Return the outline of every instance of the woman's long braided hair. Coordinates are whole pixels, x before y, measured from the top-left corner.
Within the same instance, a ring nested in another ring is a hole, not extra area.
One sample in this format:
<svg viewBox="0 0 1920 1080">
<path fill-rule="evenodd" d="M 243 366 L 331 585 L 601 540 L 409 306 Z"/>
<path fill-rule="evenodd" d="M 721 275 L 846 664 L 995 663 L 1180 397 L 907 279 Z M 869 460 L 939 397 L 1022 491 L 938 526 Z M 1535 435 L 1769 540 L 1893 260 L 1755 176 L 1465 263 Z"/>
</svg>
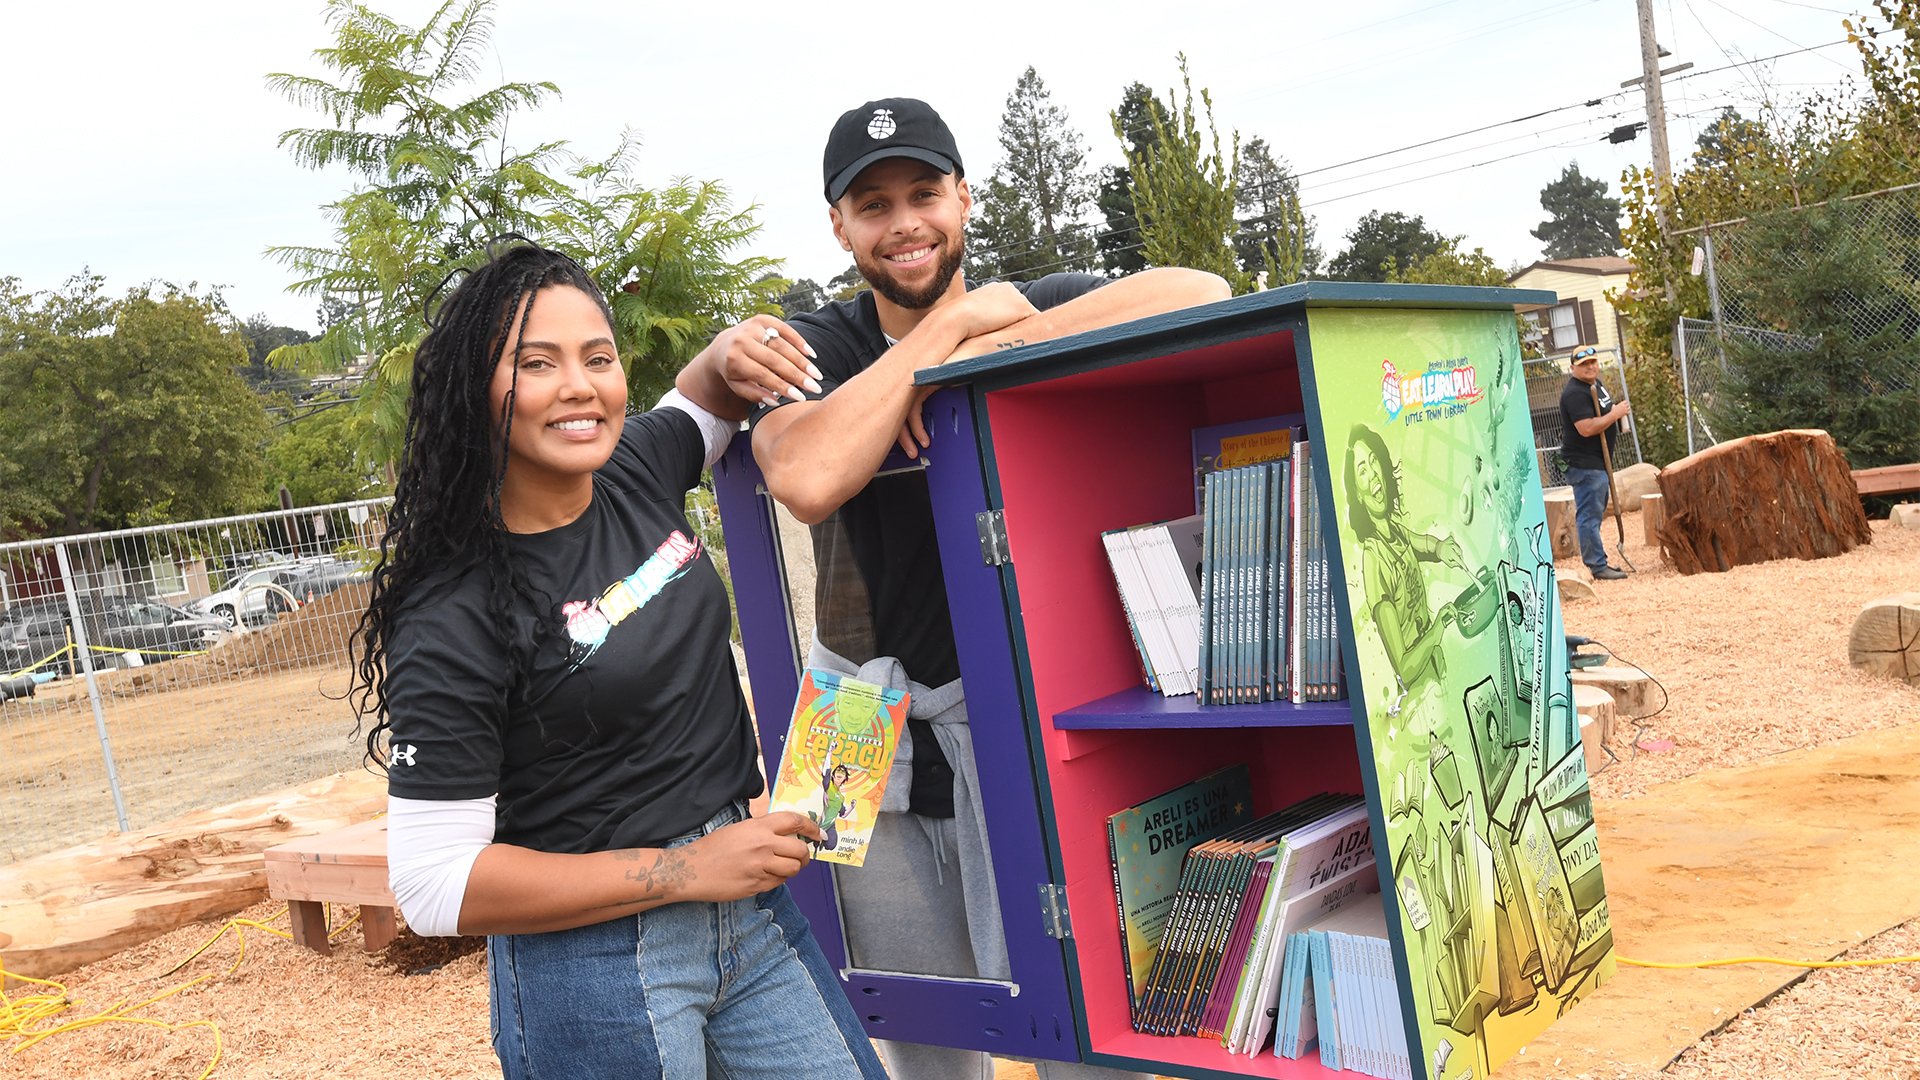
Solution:
<svg viewBox="0 0 1920 1080">
<path fill-rule="evenodd" d="M 420 597 L 429 579 L 445 586 L 475 567 L 485 567 L 488 625 L 477 629 L 500 635 L 509 661 L 510 686 L 524 688 L 533 658 L 551 636 L 564 633 L 548 599 L 533 589 L 507 543 L 500 501 L 517 384 L 517 367 L 495 426 L 489 388 L 509 335 L 517 350 L 535 292 L 551 286 L 572 286 L 591 296 L 613 324 L 605 298 L 581 266 L 570 257 L 513 235 L 491 244 L 489 260 L 474 269 L 452 275 L 435 292 L 444 296 L 428 315 L 429 330 L 415 350 L 402 458 L 379 558 L 371 577 L 369 603 L 352 638 L 355 707 L 361 716 L 372 714 L 376 722 L 366 735 L 368 760 L 384 767 L 383 735 L 390 727 L 383 675 L 398 616 Z M 506 633 L 514 607 L 539 613 L 532 638 Z"/>
</svg>

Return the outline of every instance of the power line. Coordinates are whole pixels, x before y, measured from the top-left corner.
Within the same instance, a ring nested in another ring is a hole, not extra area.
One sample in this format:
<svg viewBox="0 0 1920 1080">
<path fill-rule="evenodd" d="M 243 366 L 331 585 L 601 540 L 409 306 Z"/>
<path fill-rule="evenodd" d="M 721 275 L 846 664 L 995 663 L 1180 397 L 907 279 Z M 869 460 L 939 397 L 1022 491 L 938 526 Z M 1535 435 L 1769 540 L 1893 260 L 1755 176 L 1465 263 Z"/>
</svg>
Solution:
<svg viewBox="0 0 1920 1080">
<path fill-rule="evenodd" d="M 1274 184 L 1297 183 L 1302 178 L 1483 132 L 1579 108 L 1591 108 L 1625 95 L 1617 93 L 1542 110 L 1523 116 L 1479 126 L 1395 148 L 1304 171 L 1291 172 L 1285 177 L 1254 188 L 1261 191 Z M 1546 150 L 1565 149 L 1580 145 L 1583 140 L 1571 140 L 1564 143 L 1535 148 L 1488 160 L 1390 183 L 1361 191 L 1334 196 L 1302 204 L 1303 209 L 1464 171 Z M 1748 60 L 1736 60 L 1728 53 L 1729 63 L 1718 67 L 1688 72 L 1666 80 L 1670 83 L 1747 67 L 1809 52 L 1813 52 L 1848 43 L 1844 38 L 1813 46 L 1808 46 Z M 973 253 L 978 258 L 1022 249 L 1033 250 L 1030 243 L 1018 241 Z M 1081 230 L 1099 230 L 1107 223 L 1103 220 L 1071 223 L 1056 232 L 1062 236 Z M 1124 228 L 1091 232 L 1087 239 L 1096 241 L 1138 231 L 1138 224 Z M 1341 183 L 1357 180 L 1421 163 L 1412 162 L 1383 168 L 1330 182 Z M 1676 115 L 1672 119 L 1687 119 L 1721 111 L 1719 106 Z M 1138 249 L 1143 244 L 1134 244 L 1110 250 L 1102 254 L 1110 255 Z M 1572 124 L 1528 133 L 1515 138 L 1535 136 L 1577 125 Z M 1586 120 L 1617 118 L 1620 112 Z M 1072 260 L 1059 260 L 1047 266 L 1061 266 Z M 1437 160 L 1452 154 L 1441 154 L 1423 161 Z M 1470 148 L 1456 153 L 1472 152 Z"/>
<path fill-rule="evenodd" d="M 1730 61 L 1736 56 L 1721 44 L 1692 5 L 1691 0 L 1685 0 L 1687 9 L 1717 50 Z M 1760 99 L 1764 100 L 1765 92 L 1758 82 L 1747 72 L 1743 70 L 1739 73 L 1748 83 Z"/>
<path fill-rule="evenodd" d="M 1836 9 L 1808 3 L 1799 2 L 1799 0 L 1773 0 L 1773 2 L 1789 6 L 1818 11 L 1845 17 L 1851 15 L 1850 10 Z"/>
<path fill-rule="evenodd" d="M 1708 0 L 1716 6 L 1768 33 L 1801 49 L 1806 49 L 1800 43 L 1774 29 L 1759 22 L 1718 0 Z M 1829 57 L 1819 57 L 1844 71 L 1849 70 L 1840 62 Z"/>
<path fill-rule="evenodd" d="M 1508 17 L 1485 24 L 1461 35 L 1384 56 L 1370 56 L 1365 60 L 1327 71 L 1301 82 L 1273 87 L 1250 94 L 1246 99 L 1254 101 L 1311 87 L 1350 73 L 1375 69 L 1384 63 L 1447 48 L 1524 23 L 1549 17 L 1592 0 L 1562 0 L 1560 4 L 1521 15 Z M 1445 0 L 1427 7 L 1354 28 L 1292 48 L 1296 54 L 1305 54 L 1317 45 L 1359 30 L 1368 29 L 1445 6 L 1453 0 Z M 1149 130 L 1145 127 L 1125 129 L 1124 137 L 1135 141 Z"/>
</svg>

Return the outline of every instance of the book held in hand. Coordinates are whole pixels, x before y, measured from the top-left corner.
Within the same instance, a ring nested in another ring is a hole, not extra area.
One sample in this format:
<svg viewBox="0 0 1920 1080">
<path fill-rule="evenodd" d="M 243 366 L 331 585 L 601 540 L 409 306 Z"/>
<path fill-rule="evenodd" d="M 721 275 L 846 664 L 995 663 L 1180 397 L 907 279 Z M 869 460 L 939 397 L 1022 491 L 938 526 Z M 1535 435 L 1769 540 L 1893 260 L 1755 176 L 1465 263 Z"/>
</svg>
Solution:
<svg viewBox="0 0 1920 1080">
<path fill-rule="evenodd" d="M 769 811 L 792 811 L 812 819 L 825 834 L 825 842 L 816 844 L 817 859 L 853 866 L 863 864 L 907 715 L 909 696 L 904 690 L 891 689 L 810 667 L 802 673 L 799 692 L 769 802 Z"/>
</svg>

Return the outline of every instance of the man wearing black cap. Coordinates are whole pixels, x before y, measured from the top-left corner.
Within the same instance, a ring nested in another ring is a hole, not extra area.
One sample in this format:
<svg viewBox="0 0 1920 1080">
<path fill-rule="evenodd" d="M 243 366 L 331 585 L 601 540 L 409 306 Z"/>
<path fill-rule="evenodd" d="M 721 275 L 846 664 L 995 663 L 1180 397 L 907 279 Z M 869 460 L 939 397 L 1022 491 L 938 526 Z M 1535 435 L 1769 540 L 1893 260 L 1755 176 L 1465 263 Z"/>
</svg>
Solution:
<svg viewBox="0 0 1920 1080">
<path fill-rule="evenodd" d="M 1010 973 L 978 799 L 978 785 L 925 476 L 917 469 L 876 477 L 876 470 L 896 443 L 911 457 L 931 444 L 913 374 L 920 368 L 1227 297 L 1230 289 L 1216 275 L 1176 268 L 1152 269 L 1115 281 L 1077 272 L 969 289 L 961 270 L 965 225 L 972 201 L 954 137 L 934 109 L 919 100 L 890 97 L 843 113 L 829 135 L 823 162 L 824 193 L 834 234 L 872 290 L 785 321 L 762 315 L 721 333 L 694 368 L 724 372 L 729 390 L 760 407 L 753 414 L 753 448 L 772 495 L 812 529 L 816 572 L 814 644 L 807 662 L 882 682 L 905 681 L 913 693 L 907 741 L 888 787 L 865 868 L 835 868 L 850 950 L 857 966 L 956 977 L 1007 979 Z M 884 1050 L 895 1080 L 981 1076 L 986 1055 L 895 1043 Z M 1107 1071 L 1043 1065 L 1042 1075 L 1121 1075 Z"/>
<path fill-rule="evenodd" d="M 1567 482 L 1573 488 L 1577 531 L 1582 558 L 1596 580 L 1617 580 L 1627 578 L 1626 572 L 1609 564 L 1603 542 L 1601 528 L 1610 496 L 1611 480 L 1606 466 L 1622 420 L 1629 414 L 1627 402 L 1615 403 L 1604 383 L 1599 380 L 1599 359 L 1595 348 L 1583 347 L 1570 356 L 1570 374 L 1559 401 Z"/>
</svg>

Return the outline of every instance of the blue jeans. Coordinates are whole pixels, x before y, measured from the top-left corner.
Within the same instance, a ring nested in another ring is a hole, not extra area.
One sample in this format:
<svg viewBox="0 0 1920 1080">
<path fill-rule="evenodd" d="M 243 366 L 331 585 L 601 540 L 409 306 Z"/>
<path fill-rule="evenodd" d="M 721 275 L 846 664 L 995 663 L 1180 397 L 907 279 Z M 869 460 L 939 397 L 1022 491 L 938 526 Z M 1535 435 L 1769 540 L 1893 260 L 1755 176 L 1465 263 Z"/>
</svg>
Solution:
<svg viewBox="0 0 1920 1080">
<path fill-rule="evenodd" d="M 1573 489 L 1578 539 L 1583 561 L 1588 568 L 1596 571 L 1607 566 L 1608 562 L 1601 533 L 1601 527 L 1610 496 L 1610 483 L 1607 472 L 1601 469 L 1577 468 L 1569 467 L 1566 471 L 1566 479 Z"/>
<path fill-rule="evenodd" d="M 886 1073 L 800 911 L 784 886 L 730 903 L 681 902 L 587 927 L 548 933 L 491 936 L 487 945 L 492 1038 L 506 1080 L 560 1080 L 656 1077 L 672 1080 L 788 1080 L 793 1077 L 885 1079 Z M 740 809 L 730 805 L 698 832 L 668 843 L 677 847 L 740 818 Z"/>
</svg>

